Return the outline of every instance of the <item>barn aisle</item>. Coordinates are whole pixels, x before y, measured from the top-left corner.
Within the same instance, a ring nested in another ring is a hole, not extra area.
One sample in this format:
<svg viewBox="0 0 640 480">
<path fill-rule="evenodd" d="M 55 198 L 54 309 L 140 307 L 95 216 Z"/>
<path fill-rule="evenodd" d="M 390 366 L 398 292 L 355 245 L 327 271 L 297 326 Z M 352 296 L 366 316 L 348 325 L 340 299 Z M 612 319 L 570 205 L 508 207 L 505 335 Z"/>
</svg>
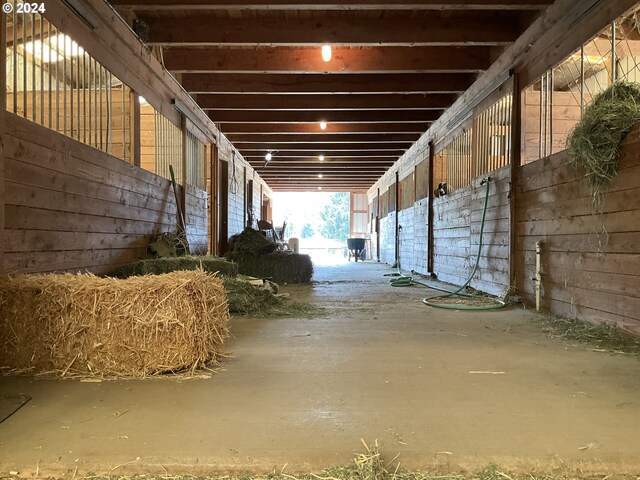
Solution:
<svg viewBox="0 0 640 480">
<path fill-rule="evenodd" d="M 287 471 L 310 470 L 347 462 L 362 449 L 360 438 L 379 441 L 382 453 L 390 459 L 398 453 L 404 466 L 427 468 L 435 464 L 477 468 L 492 462 L 518 470 L 542 462 L 550 467 L 560 461 L 586 469 L 640 467 L 636 449 L 640 439 L 640 361 L 629 355 L 612 355 L 547 337 L 534 320 L 535 315 L 517 308 L 490 313 L 462 313 L 428 309 L 421 302 L 425 288 L 391 289 L 382 275 L 391 269 L 371 262 L 318 268 L 314 285 L 285 288 L 295 297 L 326 307 L 328 316 L 310 319 L 232 319 L 229 354 L 220 371 L 208 379 L 160 379 L 90 383 L 68 380 L 0 378 L 2 394 L 25 393 L 34 399 L 2 424 L 0 443 L 0 471 L 52 473 L 109 473 L 116 475 L 133 472 L 206 473 L 224 471 L 271 471 L 287 465 Z"/>
</svg>

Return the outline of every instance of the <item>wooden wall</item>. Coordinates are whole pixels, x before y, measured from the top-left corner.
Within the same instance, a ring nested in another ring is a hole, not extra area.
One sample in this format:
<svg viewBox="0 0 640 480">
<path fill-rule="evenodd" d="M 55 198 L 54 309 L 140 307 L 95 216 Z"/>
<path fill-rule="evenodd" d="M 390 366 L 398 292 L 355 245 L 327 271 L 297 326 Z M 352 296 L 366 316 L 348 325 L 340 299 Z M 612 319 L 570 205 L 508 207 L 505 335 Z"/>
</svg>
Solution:
<svg viewBox="0 0 640 480">
<path fill-rule="evenodd" d="M 187 184 L 185 193 L 186 213 L 185 218 L 187 238 L 189 242 L 190 250 L 192 254 L 206 254 L 208 250 L 208 230 L 209 226 L 208 219 L 208 196 L 206 191 L 201 190 Z"/>
<path fill-rule="evenodd" d="M 627 136 L 619 164 L 618 178 L 613 181 L 603 198 L 602 214 L 594 213 L 593 203 L 589 188 L 581 174 L 573 169 L 566 151 L 521 167 L 517 193 L 517 287 L 531 302 L 534 298 L 535 248 L 536 241 L 542 241 L 543 309 L 562 316 L 589 321 L 611 323 L 627 331 L 640 334 L 640 207 L 640 125 Z"/>
<path fill-rule="evenodd" d="M 434 200 L 434 271 L 440 280 L 458 285 L 462 285 L 471 273 L 477 257 L 486 191 L 486 186 L 480 184 L 485 175 L 474 179 L 470 186 L 463 188 Z M 490 174 L 489 193 L 483 239 L 483 245 L 478 270 L 472 281 L 471 286 L 479 290 L 496 295 L 503 296 L 509 288 L 509 204 L 510 172 L 507 166 Z"/>
<path fill-rule="evenodd" d="M 3 137 L 6 166 L 5 192 L 6 218 L 4 235 L 5 261 L 5 272 L 39 272 L 88 270 L 99 274 L 108 272 L 120 265 L 145 257 L 147 246 L 153 235 L 176 229 L 176 211 L 174 198 L 169 181 L 12 114 L 7 114 L 5 133 Z M 191 208 L 187 225 L 196 245 L 201 245 L 203 217 L 206 226 L 206 205 L 199 193 L 187 192 L 188 203 Z"/>
</svg>

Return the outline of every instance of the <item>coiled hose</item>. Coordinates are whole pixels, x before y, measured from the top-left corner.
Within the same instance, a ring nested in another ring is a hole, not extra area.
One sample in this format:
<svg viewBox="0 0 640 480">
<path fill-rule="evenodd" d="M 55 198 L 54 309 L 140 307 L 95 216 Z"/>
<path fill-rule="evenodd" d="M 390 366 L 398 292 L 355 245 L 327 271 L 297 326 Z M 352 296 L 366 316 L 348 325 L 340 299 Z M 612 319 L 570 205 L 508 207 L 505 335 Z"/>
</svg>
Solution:
<svg viewBox="0 0 640 480">
<path fill-rule="evenodd" d="M 396 276 L 389 284 L 393 287 L 405 287 L 416 284 L 440 291 L 446 292 L 446 294 L 423 299 L 423 304 L 437 308 L 459 310 L 492 310 L 505 307 L 506 303 L 502 300 L 495 298 L 475 295 L 464 292 L 471 282 L 478 269 L 483 245 L 483 237 L 488 203 L 490 178 L 486 177 L 481 184 L 486 184 L 485 197 L 481 225 L 478 251 L 474 267 L 470 275 L 463 285 L 454 291 L 450 291 L 415 279 L 402 273 L 399 266 Z M 467 305 L 463 304 L 439 303 L 437 299 L 447 299 L 455 296 L 486 301 L 490 301 L 493 303 L 482 305 Z"/>
</svg>

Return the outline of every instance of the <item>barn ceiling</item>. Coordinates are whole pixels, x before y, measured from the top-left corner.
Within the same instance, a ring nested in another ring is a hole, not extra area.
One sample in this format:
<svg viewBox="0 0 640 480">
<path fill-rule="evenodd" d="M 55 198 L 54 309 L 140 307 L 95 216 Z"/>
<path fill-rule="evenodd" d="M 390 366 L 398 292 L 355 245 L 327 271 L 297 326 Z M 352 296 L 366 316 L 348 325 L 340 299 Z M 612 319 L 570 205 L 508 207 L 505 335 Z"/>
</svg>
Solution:
<svg viewBox="0 0 640 480">
<path fill-rule="evenodd" d="M 109 0 L 130 25 L 142 21 L 148 29 L 147 43 L 159 52 L 163 62 L 264 179 L 275 190 L 348 190 L 369 188 L 523 31 L 553 0 L 465 0 L 456 2 L 439 0 L 362 0 L 341 4 L 326 0 L 310 2 L 291 0 L 264 1 L 180 0 Z M 331 45 L 331 60 L 322 60 L 321 45 Z M 267 163 L 264 156 L 270 151 L 273 159 Z"/>
</svg>

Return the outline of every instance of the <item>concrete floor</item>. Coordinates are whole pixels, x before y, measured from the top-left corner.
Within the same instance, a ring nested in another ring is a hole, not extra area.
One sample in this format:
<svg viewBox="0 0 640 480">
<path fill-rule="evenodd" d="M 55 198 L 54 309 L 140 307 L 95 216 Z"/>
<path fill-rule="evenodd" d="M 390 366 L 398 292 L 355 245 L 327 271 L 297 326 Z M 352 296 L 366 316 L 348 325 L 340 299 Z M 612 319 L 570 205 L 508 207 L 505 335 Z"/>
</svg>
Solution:
<svg viewBox="0 0 640 480">
<path fill-rule="evenodd" d="M 319 268 L 314 285 L 288 288 L 295 297 L 326 306 L 331 314 L 323 319 L 231 319 L 233 338 L 227 343 L 231 355 L 213 378 L 182 381 L 167 379 L 89 383 L 18 378 L 0 378 L 0 390 L 6 394 L 26 393 L 34 399 L 0 426 L 0 477 L 12 470 L 28 473 L 87 472 L 121 474 L 128 472 L 210 473 L 214 471 L 267 471 L 287 466 L 287 471 L 318 470 L 329 465 L 349 462 L 362 447 L 359 439 L 378 440 L 384 455 L 411 467 L 477 468 L 494 461 L 507 468 L 549 470 L 561 465 L 595 471 L 640 472 L 640 362 L 636 357 L 595 352 L 585 345 L 571 345 L 543 334 L 533 314 L 516 308 L 493 312 L 465 313 L 432 309 L 420 303 L 427 290 L 420 288 L 391 289 L 383 275 L 389 268 L 371 263 Z M 474 374 L 470 371 L 502 371 L 504 375 Z"/>
</svg>

